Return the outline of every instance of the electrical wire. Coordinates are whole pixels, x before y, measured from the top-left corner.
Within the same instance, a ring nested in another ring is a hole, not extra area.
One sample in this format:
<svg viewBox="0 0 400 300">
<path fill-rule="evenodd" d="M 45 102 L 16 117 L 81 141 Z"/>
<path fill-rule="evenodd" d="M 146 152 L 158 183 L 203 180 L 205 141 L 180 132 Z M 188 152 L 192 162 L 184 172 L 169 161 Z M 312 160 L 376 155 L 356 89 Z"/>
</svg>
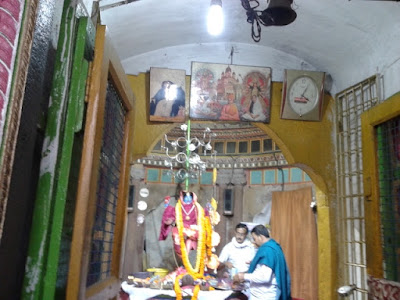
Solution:
<svg viewBox="0 0 400 300">
<path fill-rule="evenodd" d="M 266 23 L 260 16 L 263 12 L 255 9 L 260 5 L 258 0 L 241 0 L 242 7 L 246 10 L 247 20 L 248 23 L 252 24 L 251 34 L 252 38 L 255 42 L 259 42 L 261 39 L 261 28 L 260 24 L 264 25 L 265 26 L 270 26 L 273 22 L 273 20 L 270 16 L 271 22 L 271 24 Z M 255 3 L 253 6 L 249 3 Z"/>
</svg>

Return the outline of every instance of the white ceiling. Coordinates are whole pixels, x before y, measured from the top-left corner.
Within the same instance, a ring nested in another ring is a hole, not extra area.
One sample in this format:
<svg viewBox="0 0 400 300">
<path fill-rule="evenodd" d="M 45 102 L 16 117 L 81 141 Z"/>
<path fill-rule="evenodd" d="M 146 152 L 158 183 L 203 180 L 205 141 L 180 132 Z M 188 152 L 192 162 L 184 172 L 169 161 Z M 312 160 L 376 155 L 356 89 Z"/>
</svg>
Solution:
<svg viewBox="0 0 400 300">
<path fill-rule="evenodd" d="M 297 14 L 296 21 L 286 26 L 261 26 L 261 41 L 256 44 L 251 37 L 251 25 L 247 21 L 246 13 L 240 0 L 222 0 L 225 19 L 225 29 L 219 37 L 212 37 L 206 31 L 206 16 L 211 0 L 140 0 L 136 1 L 100 0 L 102 24 L 107 25 L 112 41 L 119 55 L 126 73 L 135 74 L 148 71 L 152 67 L 161 67 L 186 70 L 190 74 L 191 61 L 264 66 L 272 67 L 273 81 L 282 81 L 283 69 L 307 69 L 327 72 L 333 79 L 333 89 L 339 91 L 376 73 L 384 72 L 400 59 L 400 3 L 396 1 L 338 0 L 294 0 L 293 7 Z M 267 0 L 259 0 L 261 10 L 267 7 Z M 229 55 L 233 47 L 233 58 Z"/>
</svg>

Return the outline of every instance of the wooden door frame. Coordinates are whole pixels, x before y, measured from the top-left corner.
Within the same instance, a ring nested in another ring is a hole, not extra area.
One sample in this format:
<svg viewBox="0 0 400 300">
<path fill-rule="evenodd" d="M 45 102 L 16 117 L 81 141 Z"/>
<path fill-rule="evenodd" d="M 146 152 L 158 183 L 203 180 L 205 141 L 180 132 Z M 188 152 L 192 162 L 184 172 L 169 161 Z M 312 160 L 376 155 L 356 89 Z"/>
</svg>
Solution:
<svg viewBox="0 0 400 300">
<path fill-rule="evenodd" d="M 131 139 L 130 128 L 133 121 L 133 94 L 118 57 L 107 35 L 106 26 L 98 25 L 96 32 L 95 51 L 94 60 L 91 67 L 89 79 L 85 131 L 77 194 L 73 234 L 72 238 L 67 290 L 67 299 L 85 299 L 95 296 L 104 299 L 110 298 L 110 294 L 117 295 L 120 285 L 120 264 L 123 233 L 126 215 L 125 210 L 127 203 L 127 195 L 129 183 L 129 164 Z M 108 79 L 112 81 L 118 93 L 127 112 L 125 122 L 125 129 L 121 163 L 117 208 L 116 210 L 117 216 L 116 220 L 111 271 L 110 277 L 87 288 L 86 282 L 91 245 L 91 235 L 96 207 L 96 195 L 102 137 L 104 122 L 104 113 Z"/>
<path fill-rule="evenodd" d="M 368 276 L 376 278 L 384 278 L 384 263 L 381 224 L 379 181 L 376 127 L 400 115 L 400 94 L 396 94 L 378 105 L 364 112 L 361 116 L 363 155 L 363 170 L 364 174 L 363 178 L 365 206 L 365 224 L 367 271 Z"/>
</svg>

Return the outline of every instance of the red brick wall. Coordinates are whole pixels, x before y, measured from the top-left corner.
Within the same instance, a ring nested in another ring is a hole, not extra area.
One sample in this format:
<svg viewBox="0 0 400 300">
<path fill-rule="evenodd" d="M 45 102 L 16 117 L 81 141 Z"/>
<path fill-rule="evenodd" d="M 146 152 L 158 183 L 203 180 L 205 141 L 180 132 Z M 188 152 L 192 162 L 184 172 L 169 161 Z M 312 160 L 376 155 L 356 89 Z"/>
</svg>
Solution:
<svg viewBox="0 0 400 300">
<path fill-rule="evenodd" d="M 0 0 L 0 137 L 2 136 L 5 114 L 9 100 L 9 93 L 17 46 L 18 46 L 18 38 L 24 1 L 20 0 Z"/>
</svg>

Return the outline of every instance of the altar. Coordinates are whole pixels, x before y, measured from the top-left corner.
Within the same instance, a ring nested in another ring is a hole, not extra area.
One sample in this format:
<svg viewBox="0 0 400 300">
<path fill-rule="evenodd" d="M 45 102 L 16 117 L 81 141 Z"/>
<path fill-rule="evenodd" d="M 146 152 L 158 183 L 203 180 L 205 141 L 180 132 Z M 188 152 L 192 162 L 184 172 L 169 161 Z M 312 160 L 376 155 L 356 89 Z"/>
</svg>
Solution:
<svg viewBox="0 0 400 300">
<path fill-rule="evenodd" d="M 176 296 L 174 290 L 167 290 L 147 288 L 136 287 L 124 281 L 121 285 L 122 290 L 129 295 L 129 299 L 140 300 L 145 300 L 150 299 L 159 295 L 164 295 L 174 297 Z M 207 300 L 211 299 L 216 300 L 222 300 L 228 297 L 232 292 L 231 290 L 215 290 L 211 291 L 199 291 L 197 300 Z M 191 294 L 187 294 L 185 295 L 185 291 L 183 291 L 183 296 L 187 296 L 191 296 Z"/>
</svg>

